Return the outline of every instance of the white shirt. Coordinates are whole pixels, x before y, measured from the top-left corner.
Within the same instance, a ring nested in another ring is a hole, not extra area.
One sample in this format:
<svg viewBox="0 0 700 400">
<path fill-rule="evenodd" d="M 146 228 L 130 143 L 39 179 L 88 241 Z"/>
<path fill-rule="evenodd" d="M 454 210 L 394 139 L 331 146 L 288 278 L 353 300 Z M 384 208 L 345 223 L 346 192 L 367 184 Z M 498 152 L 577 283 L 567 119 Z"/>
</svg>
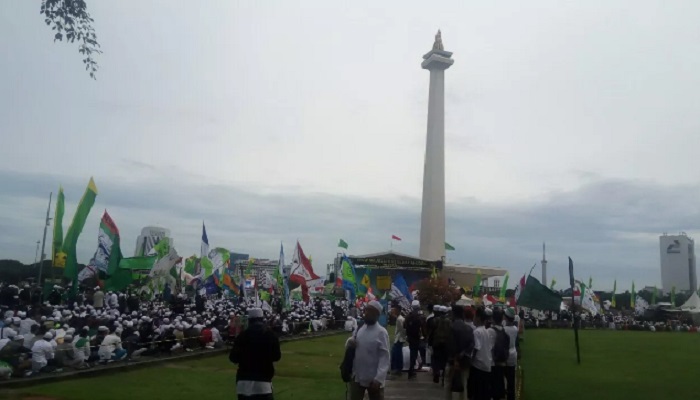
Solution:
<svg viewBox="0 0 700 400">
<path fill-rule="evenodd" d="M 103 308 L 104 304 L 105 293 L 99 290 L 93 294 L 93 306 L 96 308 Z"/>
<path fill-rule="evenodd" d="M 487 330 L 482 326 L 478 326 L 474 332 L 475 346 L 476 353 L 474 358 L 472 361 L 472 366 L 486 372 L 490 372 L 493 363 L 492 358 L 492 350 L 495 343 L 495 332 L 491 329 Z"/>
<path fill-rule="evenodd" d="M 273 393 L 272 388 L 271 382 L 255 381 L 246 381 L 242 380 L 237 382 L 237 387 L 236 391 L 237 395 L 241 396 L 251 396 L 269 394 Z"/>
<path fill-rule="evenodd" d="M 405 323 L 405 319 L 403 316 L 399 315 L 396 320 L 396 325 L 394 343 L 405 342 L 407 341 L 406 332 L 404 324 Z"/>
<path fill-rule="evenodd" d="M 216 343 L 221 342 L 223 342 L 223 340 L 218 329 L 216 327 L 212 327 L 211 331 L 212 335 L 212 341 Z"/>
<path fill-rule="evenodd" d="M 8 339 L 17 335 L 17 331 L 16 331 L 9 327 L 2 327 L 4 328 L 0 328 L 0 339 Z"/>
<path fill-rule="evenodd" d="M 35 335 L 30 333 L 23 335 L 24 337 L 24 341 L 23 346 L 29 348 L 30 350 L 36 340 L 35 339 Z"/>
<path fill-rule="evenodd" d="M 36 325 L 37 325 L 37 322 L 31 319 L 27 318 L 20 320 L 20 325 L 19 334 L 25 336 L 31 333 L 31 326 Z"/>
<path fill-rule="evenodd" d="M 517 366 L 517 353 L 516 346 L 518 330 L 517 326 L 505 326 L 504 329 L 508 335 L 510 340 L 509 353 L 509 357 L 506 363 L 507 366 Z"/>
<path fill-rule="evenodd" d="M 32 348 L 32 370 L 37 371 L 44 367 L 48 364 L 48 360 L 54 358 L 54 348 L 50 343 L 43 339 L 38 339 L 35 343 Z"/>
<path fill-rule="evenodd" d="M 114 334 L 110 334 L 105 337 L 103 341 L 98 350 L 98 354 L 101 360 L 110 360 L 115 349 L 122 349 L 121 343 L 121 339 Z"/>
<path fill-rule="evenodd" d="M 364 387 L 368 387 L 373 381 L 378 381 L 383 388 L 390 367 L 389 346 L 389 340 L 387 331 L 378 322 L 373 325 L 364 325 L 359 330 L 356 336 L 356 349 L 353 370 L 355 381 Z"/>
</svg>

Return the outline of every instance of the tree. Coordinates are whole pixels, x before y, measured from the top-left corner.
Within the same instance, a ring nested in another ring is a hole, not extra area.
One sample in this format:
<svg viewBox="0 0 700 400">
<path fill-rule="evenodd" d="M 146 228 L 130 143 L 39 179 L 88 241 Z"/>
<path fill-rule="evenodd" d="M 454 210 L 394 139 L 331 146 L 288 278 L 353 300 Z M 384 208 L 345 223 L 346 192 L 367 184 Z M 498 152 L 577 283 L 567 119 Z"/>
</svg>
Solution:
<svg viewBox="0 0 700 400">
<path fill-rule="evenodd" d="M 77 40 L 80 44 L 79 51 L 84 57 L 83 62 L 92 79 L 96 79 L 97 63 L 94 59 L 95 55 L 102 53 L 92 24 L 94 20 L 87 11 L 87 6 L 85 0 L 42 0 L 41 7 L 41 12 L 45 17 L 45 23 L 51 27 L 55 31 L 54 40 L 63 41 L 73 43 Z"/>
<path fill-rule="evenodd" d="M 437 278 L 433 279 L 429 278 L 425 278 L 419 282 L 416 286 L 418 290 L 418 298 L 424 305 L 429 304 L 438 305 L 449 305 L 459 300 L 461 294 L 458 288 L 451 287 L 446 279 Z"/>
</svg>

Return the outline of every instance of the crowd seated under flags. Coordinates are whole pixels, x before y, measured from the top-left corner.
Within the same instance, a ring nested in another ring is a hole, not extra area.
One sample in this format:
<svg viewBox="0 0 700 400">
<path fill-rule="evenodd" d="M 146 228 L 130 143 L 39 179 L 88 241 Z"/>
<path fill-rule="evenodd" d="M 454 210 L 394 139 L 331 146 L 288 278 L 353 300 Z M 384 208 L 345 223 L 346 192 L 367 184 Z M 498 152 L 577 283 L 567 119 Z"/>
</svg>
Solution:
<svg viewBox="0 0 700 400">
<path fill-rule="evenodd" d="M 344 300 L 311 299 L 308 303 L 293 300 L 285 311 L 278 298 L 272 298 L 268 301 L 212 295 L 208 296 L 179 294 L 166 300 L 160 295 L 151 300 L 139 297 L 136 293 L 104 292 L 98 287 L 78 294 L 77 299 L 71 303 L 65 304 L 62 287 L 55 285 L 45 302 L 41 302 L 33 289 L 27 285 L 21 289 L 14 287 L 18 295 L 0 297 L 0 378 L 33 376 L 40 374 L 92 368 L 99 365 L 137 360 L 142 357 L 161 357 L 200 350 L 221 348 L 234 342 L 237 335 L 245 329 L 247 309 L 262 308 L 265 322 L 279 336 L 314 332 L 344 326 L 348 313 L 348 302 Z"/>
</svg>

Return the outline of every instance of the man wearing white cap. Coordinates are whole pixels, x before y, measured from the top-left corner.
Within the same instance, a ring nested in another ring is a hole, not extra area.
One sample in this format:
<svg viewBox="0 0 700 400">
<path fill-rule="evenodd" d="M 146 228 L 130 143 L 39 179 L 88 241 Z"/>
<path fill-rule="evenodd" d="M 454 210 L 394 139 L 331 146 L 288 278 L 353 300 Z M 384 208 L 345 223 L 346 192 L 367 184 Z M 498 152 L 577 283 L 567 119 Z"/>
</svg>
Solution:
<svg viewBox="0 0 700 400">
<path fill-rule="evenodd" d="M 349 346 L 355 346 L 355 356 L 353 364 L 353 379 L 350 385 L 350 392 L 351 400 L 362 400 L 366 391 L 370 400 L 382 400 L 384 396 L 384 384 L 390 368 L 389 338 L 386 329 L 377 323 L 383 308 L 379 301 L 373 300 L 367 304 L 364 310 L 364 324 L 357 332 L 354 339 L 349 342 Z"/>
<path fill-rule="evenodd" d="M 31 349 L 32 353 L 32 371 L 35 372 L 45 371 L 49 369 L 49 364 L 54 358 L 54 349 L 50 342 L 53 338 L 52 333 L 46 333 L 42 339 L 36 341 Z"/>
<path fill-rule="evenodd" d="M 281 353 L 279 341 L 273 332 L 264 324 L 263 311 L 259 308 L 250 308 L 248 312 L 249 327 L 239 335 L 235 341 L 229 357 L 230 361 L 239 366 L 236 377 L 238 400 L 273 400 L 272 378 L 274 377 L 274 362 L 281 360 Z"/>
<path fill-rule="evenodd" d="M 105 295 L 103 291 L 101 290 L 99 286 L 94 289 L 96 290 L 95 291 L 93 297 L 93 307 L 97 309 L 102 309 L 104 306 L 104 299 Z"/>
</svg>

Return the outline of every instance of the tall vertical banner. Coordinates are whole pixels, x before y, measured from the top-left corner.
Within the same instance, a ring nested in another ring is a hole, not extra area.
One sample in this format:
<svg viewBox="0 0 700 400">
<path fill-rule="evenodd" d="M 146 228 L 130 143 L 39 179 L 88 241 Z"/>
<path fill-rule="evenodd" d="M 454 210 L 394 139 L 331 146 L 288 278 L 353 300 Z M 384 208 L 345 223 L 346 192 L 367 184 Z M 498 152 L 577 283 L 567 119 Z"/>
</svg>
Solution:
<svg viewBox="0 0 700 400">
<path fill-rule="evenodd" d="M 572 312 L 574 316 L 574 322 L 573 324 L 575 336 L 575 344 L 576 348 L 577 360 L 578 364 L 580 364 L 580 351 L 579 344 L 578 325 L 580 318 L 576 316 L 576 303 L 575 299 L 572 299 Z M 569 259 L 569 269 L 570 285 L 572 293 L 572 297 L 575 290 L 574 265 L 570 256 Z"/>
<path fill-rule="evenodd" d="M 84 194 L 79 203 L 71 224 L 66 234 L 63 244 L 63 252 L 66 253 L 66 260 L 64 272 L 64 276 L 72 281 L 71 298 L 77 294 L 78 278 L 78 267 L 76 250 L 78 238 L 83 229 L 90 211 L 95 202 L 98 192 L 95 184 L 93 178 L 91 178 Z"/>
<path fill-rule="evenodd" d="M 119 265 L 122 255 L 120 247 L 120 240 L 119 231 L 116 225 L 105 209 L 98 232 L 98 246 L 92 258 L 87 266 L 80 273 L 78 279 L 81 281 L 98 274 L 105 276 L 110 276 L 115 273 Z"/>
<path fill-rule="evenodd" d="M 62 224 L 65 208 L 65 198 L 63 188 L 60 186 L 56 202 L 52 244 L 52 265 L 55 267 L 59 267 L 64 268 L 66 260 L 65 254 L 62 250 L 63 244 L 63 231 Z"/>
</svg>

